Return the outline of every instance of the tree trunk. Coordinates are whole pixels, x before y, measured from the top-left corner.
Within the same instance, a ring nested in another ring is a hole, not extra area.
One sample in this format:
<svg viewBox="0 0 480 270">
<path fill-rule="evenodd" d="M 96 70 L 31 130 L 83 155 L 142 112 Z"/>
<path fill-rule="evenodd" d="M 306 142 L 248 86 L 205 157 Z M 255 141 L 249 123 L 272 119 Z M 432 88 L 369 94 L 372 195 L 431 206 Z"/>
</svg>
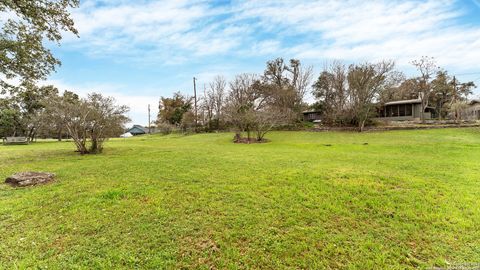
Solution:
<svg viewBox="0 0 480 270">
<path fill-rule="evenodd" d="M 236 132 L 234 138 L 234 142 L 240 142 L 241 140 L 241 136 L 240 132 Z"/>
</svg>

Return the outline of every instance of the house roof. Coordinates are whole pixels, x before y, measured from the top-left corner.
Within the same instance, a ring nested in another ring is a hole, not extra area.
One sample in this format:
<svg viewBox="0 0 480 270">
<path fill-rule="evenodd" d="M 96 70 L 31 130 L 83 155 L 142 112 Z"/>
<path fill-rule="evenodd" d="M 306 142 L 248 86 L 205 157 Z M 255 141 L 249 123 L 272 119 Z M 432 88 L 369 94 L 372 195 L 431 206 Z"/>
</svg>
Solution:
<svg viewBox="0 0 480 270">
<path fill-rule="evenodd" d="M 468 103 L 469 105 L 473 105 L 479 103 L 480 103 L 480 100 L 478 99 L 472 99 L 474 100 L 470 100 Z"/>
<path fill-rule="evenodd" d="M 422 102 L 421 99 L 413 99 L 409 100 L 405 100 L 393 101 L 385 103 L 385 105 L 391 105 L 408 104 L 417 104 Z"/>
<path fill-rule="evenodd" d="M 134 133 L 139 133 L 137 132 L 131 132 L 135 130 L 136 130 L 140 131 L 144 133 L 147 133 L 148 131 L 148 129 L 140 125 L 133 125 L 133 127 L 127 130 L 127 132 Z"/>
</svg>

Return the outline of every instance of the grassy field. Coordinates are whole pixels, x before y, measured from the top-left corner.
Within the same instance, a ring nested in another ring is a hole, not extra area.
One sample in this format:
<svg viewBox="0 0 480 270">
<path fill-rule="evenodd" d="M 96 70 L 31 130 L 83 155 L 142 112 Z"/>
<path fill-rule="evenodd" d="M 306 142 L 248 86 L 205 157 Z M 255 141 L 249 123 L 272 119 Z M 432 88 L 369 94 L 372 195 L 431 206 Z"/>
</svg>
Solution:
<svg viewBox="0 0 480 270">
<path fill-rule="evenodd" d="M 362 133 L 275 132 L 267 135 L 271 143 L 238 146 L 230 142 L 234 134 L 205 134 L 186 136 L 148 136 L 109 141 L 104 154 L 81 156 L 73 152 L 73 144 L 68 142 L 42 142 L 26 146 L 0 146 L 0 175 L 2 179 L 15 172 L 30 170 L 55 172 L 58 180 L 48 185 L 19 189 L 0 184 L 0 268 L 81 269 L 180 269 L 391 269 L 424 268 L 469 262 L 480 262 L 480 131 L 472 129 L 433 130 Z"/>
</svg>

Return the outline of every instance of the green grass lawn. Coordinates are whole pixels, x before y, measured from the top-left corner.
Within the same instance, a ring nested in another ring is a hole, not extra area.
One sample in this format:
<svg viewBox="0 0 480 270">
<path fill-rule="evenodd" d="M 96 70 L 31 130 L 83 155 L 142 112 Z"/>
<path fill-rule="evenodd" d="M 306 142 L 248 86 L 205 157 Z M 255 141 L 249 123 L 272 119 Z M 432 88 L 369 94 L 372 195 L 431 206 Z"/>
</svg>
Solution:
<svg viewBox="0 0 480 270">
<path fill-rule="evenodd" d="M 24 146 L 0 146 L 0 179 L 16 172 L 31 170 L 57 173 L 57 181 L 48 185 L 15 189 L 0 183 L 0 268 L 81 269 L 179 269 L 390 269 L 423 268 L 469 262 L 480 262 L 480 131 L 472 129 L 442 129 L 435 130 L 353 133 L 276 132 L 266 135 L 272 142 L 264 144 L 238 145 L 231 143 L 234 134 L 205 134 L 186 136 L 148 136 L 108 141 L 104 154 L 81 156 L 75 153 L 71 142 L 41 142 Z"/>
</svg>

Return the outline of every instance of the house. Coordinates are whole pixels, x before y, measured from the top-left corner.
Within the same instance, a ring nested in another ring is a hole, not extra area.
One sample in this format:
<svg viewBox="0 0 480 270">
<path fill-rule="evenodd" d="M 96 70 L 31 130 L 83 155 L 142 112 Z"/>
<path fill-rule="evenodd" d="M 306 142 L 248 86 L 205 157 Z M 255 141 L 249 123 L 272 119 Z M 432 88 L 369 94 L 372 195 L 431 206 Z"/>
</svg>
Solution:
<svg viewBox="0 0 480 270">
<path fill-rule="evenodd" d="M 462 115 L 463 115 L 465 120 L 480 120 L 480 100 L 476 99 L 478 100 L 472 100 L 469 102 L 468 103 L 468 107 L 463 111 Z"/>
<path fill-rule="evenodd" d="M 319 111 L 305 111 L 301 114 L 303 114 L 303 120 L 306 121 L 313 122 L 317 122 L 321 120 L 321 112 Z"/>
<path fill-rule="evenodd" d="M 134 125 L 133 127 L 125 131 L 127 132 L 124 133 L 129 133 L 133 135 L 133 136 L 147 134 L 149 132 L 148 128 L 146 128 L 140 125 Z"/>
<path fill-rule="evenodd" d="M 429 106 L 422 111 L 422 103 L 421 99 L 412 99 L 410 100 L 403 100 L 387 102 L 382 106 L 378 110 L 376 120 L 392 121 L 396 121 L 417 120 L 422 119 L 422 112 L 425 119 L 432 119 L 435 115 L 435 108 Z"/>
</svg>

